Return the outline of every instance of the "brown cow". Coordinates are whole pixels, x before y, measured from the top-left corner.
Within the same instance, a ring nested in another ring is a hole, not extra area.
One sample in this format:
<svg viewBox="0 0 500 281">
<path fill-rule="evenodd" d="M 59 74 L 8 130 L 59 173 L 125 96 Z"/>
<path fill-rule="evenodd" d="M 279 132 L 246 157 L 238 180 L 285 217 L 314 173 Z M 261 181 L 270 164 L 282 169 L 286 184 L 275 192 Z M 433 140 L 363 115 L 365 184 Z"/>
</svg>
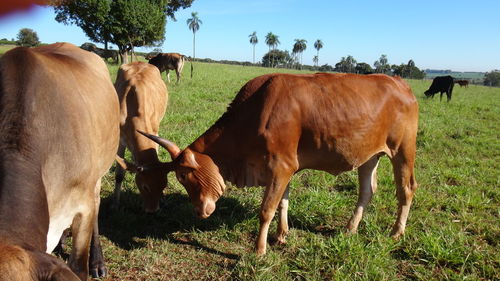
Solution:
<svg viewBox="0 0 500 281">
<path fill-rule="evenodd" d="M 19 47 L 7 52 L 0 61 L 0 280 L 87 280 L 89 267 L 89 248 L 92 232 L 97 232 L 97 218 L 100 200 L 101 177 L 106 173 L 114 160 L 119 138 L 119 113 L 118 100 L 105 63 L 97 56 L 65 42 L 34 48 Z M 72 251 L 67 265 L 50 254 L 57 244 L 64 230 L 71 226 L 73 237 Z"/>
<path fill-rule="evenodd" d="M 467 80 L 455 80 L 454 83 L 458 83 L 460 86 L 461 87 L 465 87 L 467 88 L 469 84 L 469 81 Z"/>
<path fill-rule="evenodd" d="M 391 235 L 396 238 L 403 234 L 413 196 L 417 186 L 414 174 L 418 117 L 418 106 L 409 86 L 401 78 L 382 75 L 326 74 L 320 73 L 310 75 L 270 74 L 258 77 L 248 82 L 240 91 L 226 112 L 215 124 L 185 149 L 181 150 L 173 143 L 155 136 L 147 135 L 168 150 L 173 160 L 165 169 L 175 171 L 177 179 L 185 187 L 199 217 L 206 218 L 215 210 L 215 203 L 224 192 L 226 179 L 237 186 L 266 186 L 260 213 L 260 228 L 256 248 L 258 254 L 265 254 L 269 226 L 278 206 L 280 210 L 277 235 L 278 242 L 284 243 L 287 232 L 288 184 L 292 175 L 303 169 L 322 170 L 336 175 L 342 172 L 358 169 L 360 185 L 359 199 L 354 213 L 346 227 L 350 233 L 356 232 L 364 210 L 376 189 L 376 168 L 380 157 L 385 154 L 391 159 L 397 188 L 398 214 Z"/>
<path fill-rule="evenodd" d="M 120 123 L 121 134 L 117 160 L 119 164 L 116 170 L 116 179 L 114 195 L 114 207 L 118 207 L 121 186 L 124 176 L 124 169 L 136 173 L 135 179 L 137 185 L 144 200 L 144 208 L 146 212 L 154 212 L 158 210 L 160 197 L 167 184 L 167 178 L 161 166 L 157 156 L 158 145 L 154 142 L 141 136 L 136 131 L 140 130 L 157 136 L 160 123 L 165 113 L 168 100 L 168 92 L 158 69 L 152 65 L 142 62 L 135 62 L 120 66 L 115 86 L 119 98 L 121 115 Z M 124 162 L 123 159 L 126 147 L 131 151 L 135 164 Z M 149 169 L 142 169 L 146 165 Z"/>
<path fill-rule="evenodd" d="M 156 66 L 161 72 L 166 71 L 168 82 L 170 82 L 170 78 L 169 73 L 170 70 L 175 70 L 177 77 L 177 83 L 181 82 L 180 81 L 182 71 L 186 57 L 187 56 L 177 53 L 160 53 L 153 57 L 148 60 L 149 63 Z"/>
</svg>

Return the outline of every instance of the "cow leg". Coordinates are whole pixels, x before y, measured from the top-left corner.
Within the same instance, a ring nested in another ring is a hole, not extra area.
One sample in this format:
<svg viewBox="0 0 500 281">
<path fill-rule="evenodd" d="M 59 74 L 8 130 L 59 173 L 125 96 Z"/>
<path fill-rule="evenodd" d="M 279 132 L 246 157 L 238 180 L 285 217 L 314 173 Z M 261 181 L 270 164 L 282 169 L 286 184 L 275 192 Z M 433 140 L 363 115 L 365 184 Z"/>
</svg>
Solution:
<svg viewBox="0 0 500 281">
<path fill-rule="evenodd" d="M 403 234 L 404 234 L 406 223 L 414 194 L 417 188 L 414 172 L 415 149 L 415 136 L 413 136 L 410 142 L 403 142 L 396 155 L 391 160 L 393 167 L 395 179 L 396 187 L 397 188 L 396 193 L 398 201 L 398 213 L 396 221 L 391 232 L 392 238 L 397 238 Z"/>
<path fill-rule="evenodd" d="M 98 216 L 98 212 L 100 204 L 100 193 L 96 193 L 95 203 L 95 207 L 96 213 L 94 221 L 92 237 L 90 247 L 90 251 L 89 270 L 92 278 L 99 278 L 106 277 L 107 271 L 105 264 L 100 241 L 99 237 Z M 100 185 L 100 180 L 98 184 Z"/>
<path fill-rule="evenodd" d="M 261 206 L 260 215 L 260 227 L 258 237 L 256 243 L 256 251 L 257 255 L 262 255 L 266 253 L 267 240 L 269 228 L 271 222 L 277 209 L 279 203 L 284 196 L 285 191 L 293 172 L 287 171 L 283 169 L 275 169 L 274 171 L 275 173 L 270 183 L 266 188 Z"/>
<path fill-rule="evenodd" d="M 288 200 L 289 192 L 289 185 L 287 185 L 287 186 L 279 204 L 279 218 L 277 231 L 276 235 L 276 239 L 278 244 L 285 244 L 286 242 L 286 237 L 288 233 L 289 229 L 288 222 L 288 210 L 289 204 Z"/>
<path fill-rule="evenodd" d="M 76 215 L 71 226 L 73 239 L 73 245 L 71 254 L 68 263 L 70 267 L 81 280 L 87 280 L 89 267 L 89 250 L 90 242 L 92 237 L 94 222 L 96 220 L 97 210 L 95 210 L 95 197 L 93 194 L 91 202 L 86 202 L 84 197 L 82 198 L 82 202 L 84 210 Z M 100 179 L 98 184 L 100 188 Z M 96 190 L 90 190 L 94 192 Z"/>
<path fill-rule="evenodd" d="M 453 89 L 454 85 L 453 82 L 450 86 L 450 87 L 446 93 L 447 95 L 447 101 L 448 103 L 451 99 Z"/>
<path fill-rule="evenodd" d="M 359 190 L 357 205 L 355 209 L 353 214 L 348 223 L 347 228 L 348 233 L 353 234 L 357 232 L 358 226 L 362 218 L 363 212 L 366 208 L 377 188 L 377 178 L 376 173 L 379 160 L 379 156 L 375 155 L 368 161 L 358 168 Z"/>
<path fill-rule="evenodd" d="M 113 196 L 113 200 L 111 208 L 114 210 L 117 210 L 119 206 L 120 196 L 121 190 L 121 186 L 125 176 L 125 171 L 121 166 L 121 165 L 116 164 L 115 167 L 115 186 Z M 120 142 L 118 149 L 117 154 L 119 157 L 124 158 L 125 151 L 126 147 Z"/>
<path fill-rule="evenodd" d="M 166 74 L 168 83 L 170 83 L 170 71 L 168 70 L 166 70 Z"/>
<path fill-rule="evenodd" d="M 179 69 L 174 70 L 176 71 L 177 83 L 181 82 L 180 81 L 180 77 L 181 73 L 180 73 Z"/>
</svg>

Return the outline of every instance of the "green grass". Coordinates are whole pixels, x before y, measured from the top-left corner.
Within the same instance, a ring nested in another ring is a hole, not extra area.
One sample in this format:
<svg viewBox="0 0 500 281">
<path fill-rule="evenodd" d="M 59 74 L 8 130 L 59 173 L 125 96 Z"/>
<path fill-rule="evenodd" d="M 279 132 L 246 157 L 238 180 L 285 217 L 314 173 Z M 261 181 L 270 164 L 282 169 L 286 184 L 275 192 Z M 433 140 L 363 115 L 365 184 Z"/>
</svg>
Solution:
<svg viewBox="0 0 500 281">
<path fill-rule="evenodd" d="M 409 83 L 418 99 L 420 108 L 416 170 L 419 186 L 411 211 L 405 236 L 397 242 L 387 236 L 395 219 L 397 204 L 390 163 L 387 158 L 382 158 L 378 171 L 379 188 L 365 214 L 357 235 L 344 235 L 344 229 L 357 200 L 357 176 L 354 171 L 335 177 L 322 172 L 304 171 L 294 176 L 291 184 L 289 217 L 291 229 L 287 244 L 283 246 L 270 245 L 266 257 L 256 257 L 253 250 L 258 231 L 258 215 L 263 189 L 258 187 L 239 189 L 230 186 L 218 203 L 216 212 L 207 221 L 196 218 L 185 191 L 172 174 L 168 175 L 170 187 L 164 191 L 160 212 L 148 216 L 141 211 L 142 202 L 131 175 L 127 174 L 122 193 L 121 209 L 116 213 L 109 210 L 114 180 L 112 168 L 103 180 L 100 228 L 105 257 L 110 276 L 104 280 L 422 280 L 500 280 L 500 254 L 498 248 L 500 237 L 500 140 L 500 89 L 472 85 L 467 88 L 455 87 L 451 103 L 439 102 L 439 97 L 424 100 L 423 93 L 430 85 L 430 81 L 410 80 Z M 159 134 L 173 141 L 183 148 L 206 130 L 224 111 L 241 86 L 251 78 L 276 70 L 265 68 L 196 63 L 194 79 L 189 78 L 189 63 L 184 70 L 184 80 L 179 84 L 169 83 L 169 105 Z M 114 81 L 118 66 L 110 65 L 110 73 Z M 168 153 L 161 149 L 160 158 L 169 161 Z M 270 233 L 277 228 L 274 220 Z"/>
<path fill-rule="evenodd" d="M 141 213 L 141 201 L 131 175 L 126 178 L 121 211 L 114 213 L 108 212 L 113 183 L 112 175 L 106 175 L 102 192 L 101 229 L 105 255 L 110 274 L 105 280 L 402 280 L 500 280 L 498 242 L 500 238 L 499 208 L 500 118 L 500 89 L 475 86 L 456 88 L 451 103 L 439 102 L 439 97 L 424 100 L 423 93 L 429 86 L 430 81 L 409 80 L 410 84 L 419 101 L 420 113 L 416 170 L 419 187 L 411 210 L 406 235 L 397 242 L 388 237 L 395 216 L 397 204 L 390 163 L 387 158 L 383 158 L 379 167 L 379 189 L 367 211 L 357 235 L 347 236 L 343 232 L 357 199 L 357 176 L 355 172 L 343 174 L 336 177 L 318 171 L 304 171 L 294 176 L 291 185 L 289 220 L 291 229 L 286 246 L 270 245 L 266 257 L 256 257 L 253 249 L 258 230 L 258 212 L 263 190 L 259 187 L 240 189 L 230 187 L 218 203 L 216 212 L 206 221 L 195 217 L 185 191 L 173 175 L 169 175 L 170 187 L 165 191 L 160 212 L 152 216 Z M 161 126 L 160 135 L 175 142 L 182 148 L 189 144 L 209 127 L 224 111 L 241 86 L 251 78 L 275 70 L 263 68 L 196 63 L 194 79 L 189 78 L 189 64 L 185 68 L 183 81 L 179 84 L 169 83 L 169 106 Z M 169 160 L 168 153 L 162 150 L 160 156 L 165 161 Z M 116 66 L 111 66 L 112 77 L 116 76 Z M 275 232 L 275 221 L 270 232 Z"/>
</svg>

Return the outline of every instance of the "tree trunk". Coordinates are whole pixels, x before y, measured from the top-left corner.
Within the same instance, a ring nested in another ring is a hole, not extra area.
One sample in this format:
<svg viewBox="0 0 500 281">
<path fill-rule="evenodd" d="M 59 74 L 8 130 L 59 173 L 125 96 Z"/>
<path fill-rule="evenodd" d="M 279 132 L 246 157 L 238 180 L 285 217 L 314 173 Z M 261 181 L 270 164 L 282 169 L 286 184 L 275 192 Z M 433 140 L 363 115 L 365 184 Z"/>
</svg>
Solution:
<svg viewBox="0 0 500 281">
<path fill-rule="evenodd" d="M 133 60 L 138 61 L 137 57 L 135 53 L 134 47 L 135 46 L 131 45 L 131 62 L 135 61 Z"/>
<path fill-rule="evenodd" d="M 127 64 L 128 62 L 128 51 L 126 46 L 118 46 L 119 50 L 120 57 L 121 61 L 121 64 Z"/>
<path fill-rule="evenodd" d="M 195 33 L 193 30 L 193 58 L 191 62 L 191 78 L 193 77 L 194 67 L 193 69 L 193 64 L 195 60 L 196 56 L 195 55 Z"/>
<path fill-rule="evenodd" d="M 253 44 L 253 64 L 255 64 L 255 44 Z"/>
</svg>

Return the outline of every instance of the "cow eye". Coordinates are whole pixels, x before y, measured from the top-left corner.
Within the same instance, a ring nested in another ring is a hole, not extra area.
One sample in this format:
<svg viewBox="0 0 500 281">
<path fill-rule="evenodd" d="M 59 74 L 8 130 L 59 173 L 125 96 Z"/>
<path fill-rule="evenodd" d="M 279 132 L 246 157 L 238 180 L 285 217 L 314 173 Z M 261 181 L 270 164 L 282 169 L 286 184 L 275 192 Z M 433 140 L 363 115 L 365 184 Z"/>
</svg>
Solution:
<svg viewBox="0 0 500 281">
<path fill-rule="evenodd" d="M 179 181 L 184 182 L 187 178 L 187 177 L 186 173 L 180 173 L 179 176 Z"/>
</svg>

